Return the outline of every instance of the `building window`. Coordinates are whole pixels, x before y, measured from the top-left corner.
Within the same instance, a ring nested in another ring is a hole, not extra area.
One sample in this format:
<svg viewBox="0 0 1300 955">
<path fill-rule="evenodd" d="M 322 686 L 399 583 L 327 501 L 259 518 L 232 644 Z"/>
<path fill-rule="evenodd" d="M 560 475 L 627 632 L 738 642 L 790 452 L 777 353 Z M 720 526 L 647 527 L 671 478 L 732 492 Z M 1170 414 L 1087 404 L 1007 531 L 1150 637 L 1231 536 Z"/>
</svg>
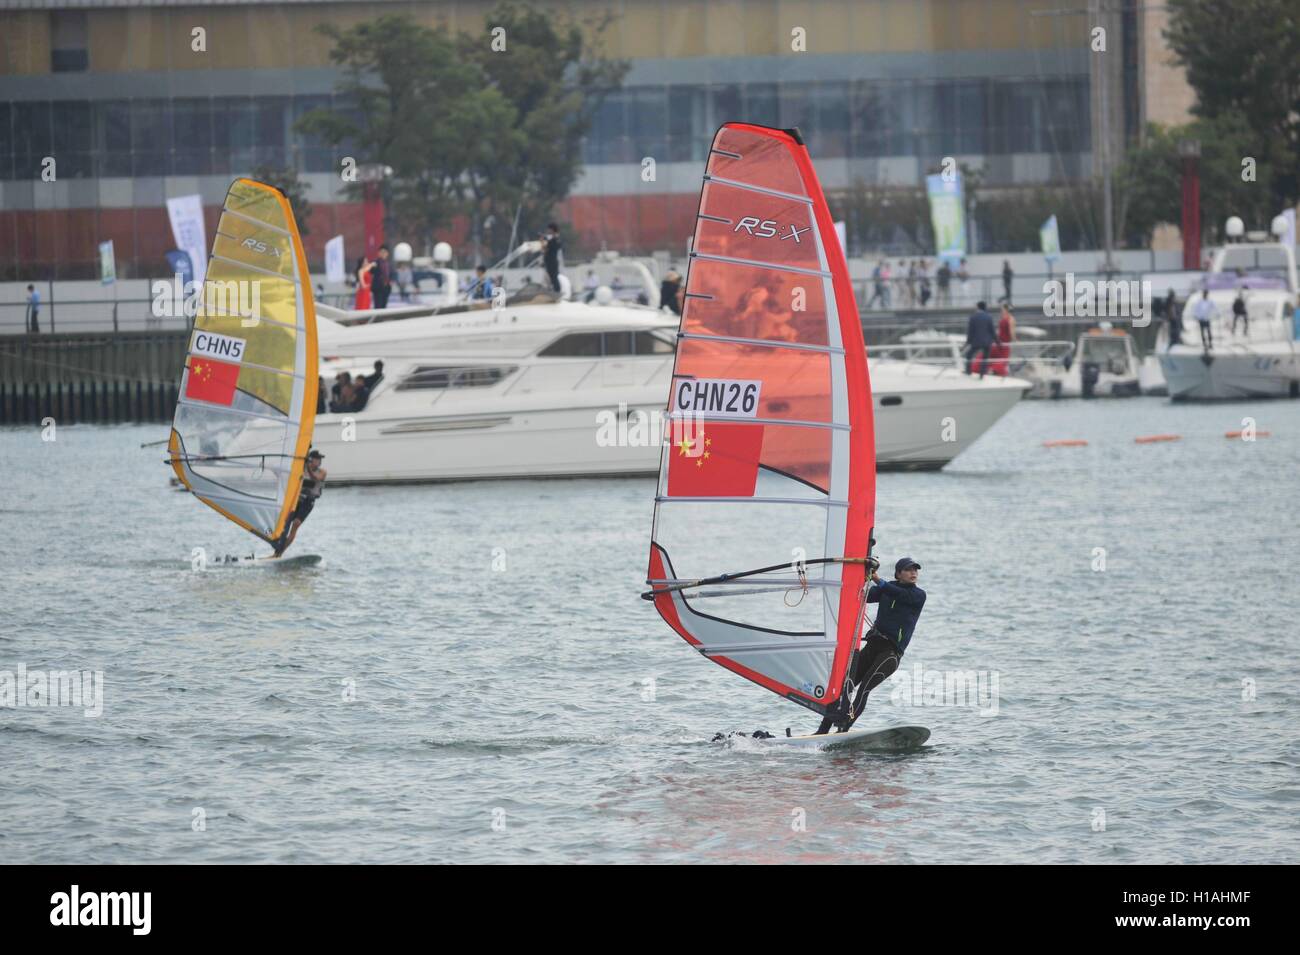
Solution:
<svg viewBox="0 0 1300 955">
<path fill-rule="evenodd" d="M 85 72 L 89 66 L 87 43 L 87 19 L 85 10 L 69 10 L 50 12 L 51 58 L 51 72 Z"/>
</svg>

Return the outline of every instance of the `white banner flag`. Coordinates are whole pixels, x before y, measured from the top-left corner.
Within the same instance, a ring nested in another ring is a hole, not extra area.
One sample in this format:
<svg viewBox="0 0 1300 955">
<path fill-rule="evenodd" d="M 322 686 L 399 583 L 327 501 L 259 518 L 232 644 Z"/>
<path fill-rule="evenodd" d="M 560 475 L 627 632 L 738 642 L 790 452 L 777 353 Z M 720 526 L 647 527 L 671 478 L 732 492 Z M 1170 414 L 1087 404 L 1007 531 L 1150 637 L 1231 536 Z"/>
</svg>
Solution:
<svg viewBox="0 0 1300 955">
<path fill-rule="evenodd" d="M 116 278 L 113 240 L 99 243 L 100 266 L 101 270 L 101 284 L 106 285 L 114 284 Z"/>
<path fill-rule="evenodd" d="M 200 195 L 196 194 L 166 199 L 167 207 L 176 247 L 188 253 L 190 257 L 196 285 L 203 284 L 206 271 L 207 257 L 206 236 L 202 201 Z"/>
<path fill-rule="evenodd" d="M 1282 237 L 1278 240 L 1292 248 L 1296 247 L 1297 237 L 1297 220 L 1295 207 L 1291 207 L 1286 209 L 1281 213 L 1281 217 L 1287 222 L 1287 230 Z"/>
<path fill-rule="evenodd" d="M 326 278 L 328 282 L 340 284 L 346 282 L 346 272 L 344 242 L 344 235 L 336 235 L 325 244 L 325 264 Z"/>
</svg>

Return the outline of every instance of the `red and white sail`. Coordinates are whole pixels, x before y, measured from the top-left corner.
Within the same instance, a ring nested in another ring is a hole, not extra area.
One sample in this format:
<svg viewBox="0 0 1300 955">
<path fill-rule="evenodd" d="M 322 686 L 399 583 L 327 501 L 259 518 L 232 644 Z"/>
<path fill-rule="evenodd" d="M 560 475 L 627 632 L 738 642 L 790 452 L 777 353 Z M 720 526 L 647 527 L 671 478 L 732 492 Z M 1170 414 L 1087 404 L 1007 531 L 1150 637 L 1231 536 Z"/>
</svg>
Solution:
<svg viewBox="0 0 1300 955">
<path fill-rule="evenodd" d="M 674 630 L 711 660 L 787 698 L 820 712 L 838 699 L 858 633 L 865 568 L 874 524 L 875 454 L 868 369 L 862 333 L 843 252 L 811 160 L 797 131 L 728 123 L 716 133 L 709 155 L 692 248 L 669 407 L 669 441 L 662 456 L 649 561 L 650 600 Z"/>
</svg>

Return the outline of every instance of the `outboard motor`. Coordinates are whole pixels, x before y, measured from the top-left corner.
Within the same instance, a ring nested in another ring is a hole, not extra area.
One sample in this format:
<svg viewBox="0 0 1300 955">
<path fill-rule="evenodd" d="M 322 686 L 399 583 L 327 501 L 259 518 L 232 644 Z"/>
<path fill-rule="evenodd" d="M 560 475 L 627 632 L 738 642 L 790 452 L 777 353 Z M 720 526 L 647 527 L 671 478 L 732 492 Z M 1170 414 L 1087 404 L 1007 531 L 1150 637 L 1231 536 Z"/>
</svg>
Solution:
<svg viewBox="0 0 1300 955">
<path fill-rule="evenodd" d="M 1082 397 L 1091 398 L 1095 396 L 1094 392 L 1100 376 L 1100 363 L 1093 361 L 1085 361 L 1081 366 L 1081 377 Z"/>
</svg>

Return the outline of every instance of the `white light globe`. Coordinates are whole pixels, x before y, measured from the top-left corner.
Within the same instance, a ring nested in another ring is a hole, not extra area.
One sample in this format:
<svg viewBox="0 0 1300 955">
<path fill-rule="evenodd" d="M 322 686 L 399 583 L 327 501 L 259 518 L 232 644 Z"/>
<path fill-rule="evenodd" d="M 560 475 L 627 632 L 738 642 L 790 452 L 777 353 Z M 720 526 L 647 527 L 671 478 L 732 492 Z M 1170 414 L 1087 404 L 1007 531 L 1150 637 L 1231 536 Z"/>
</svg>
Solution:
<svg viewBox="0 0 1300 955">
<path fill-rule="evenodd" d="M 1241 218 L 1236 216 L 1228 217 L 1225 225 L 1225 229 L 1227 236 L 1235 238 L 1241 237 L 1244 232 L 1244 224 Z"/>
<path fill-rule="evenodd" d="M 412 248 L 410 244 L 405 242 L 398 242 L 393 249 L 393 258 L 396 263 L 401 263 L 410 262 L 412 258 Z"/>
<path fill-rule="evenodd" d="M 451 261 L 452 255 L 452 250 L 450 245 L 445 242 L 439 242 L 434 246 L 433 255 L 434 261 L 440 263 L 446 263 Z"/>
</svg>

